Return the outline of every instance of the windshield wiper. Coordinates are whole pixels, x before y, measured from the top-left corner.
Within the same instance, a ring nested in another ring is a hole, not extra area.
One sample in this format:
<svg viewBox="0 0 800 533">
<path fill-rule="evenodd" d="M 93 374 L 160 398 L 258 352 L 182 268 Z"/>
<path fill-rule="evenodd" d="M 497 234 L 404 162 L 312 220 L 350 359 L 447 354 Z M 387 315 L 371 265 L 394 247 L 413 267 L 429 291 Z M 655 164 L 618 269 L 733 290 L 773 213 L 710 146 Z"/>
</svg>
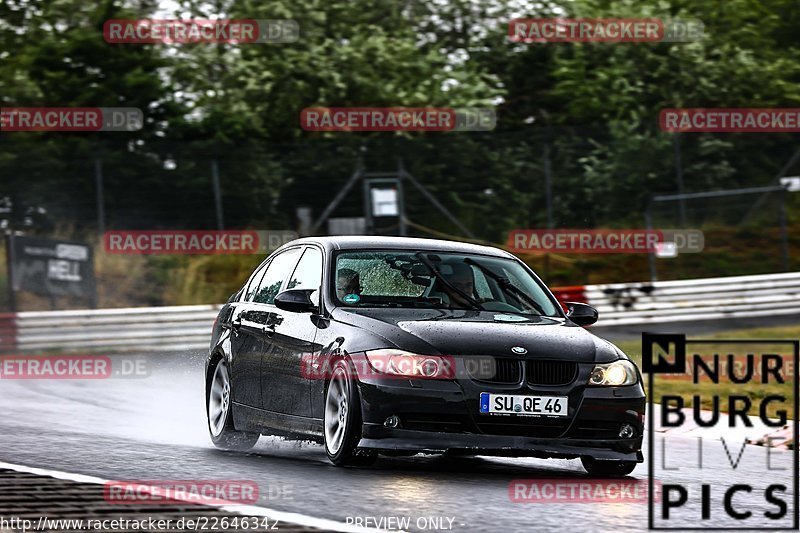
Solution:
<svg viewBox="0 0 800 533">
<path fill-rule="evenodd" d="M 413 255 L 428 267 L 428 268 L 436 278 L 439 281 L 446 287 L 455 293 L 460 295 L 468 304 L 478 310 L 484 310 L 482 305 L 470 295 L 451 284 L 436 268 L 429 259 L 425 257 L 422 253 L 418 252 Z"/>
<path fill-rule="evenodd" d="M 546 315 L 543 308 L 536 300 L 513 284 L 509 278 L 500 275 L 471 258 L 465 258 L 464 262 L 468 264 L 473 265 L 482 271 L 486 275 L 497 281 L 498 285 L 504 290 L 512 293 L 519 299 L 520 297 L 525 300 L 542 316 Z"/>
</svg>

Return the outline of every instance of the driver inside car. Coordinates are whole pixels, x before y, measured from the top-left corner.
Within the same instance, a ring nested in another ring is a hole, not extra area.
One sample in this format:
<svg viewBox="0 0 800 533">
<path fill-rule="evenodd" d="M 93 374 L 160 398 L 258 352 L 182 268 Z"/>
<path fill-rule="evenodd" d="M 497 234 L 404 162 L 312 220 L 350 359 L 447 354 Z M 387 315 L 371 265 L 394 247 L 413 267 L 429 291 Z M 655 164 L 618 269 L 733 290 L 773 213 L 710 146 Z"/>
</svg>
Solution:
<svg viewBox="0 0 800 533">
<path fill-rule="evenodd" d="M 472 268 L 462 262 L 456 262 L 452 263 L 445 263 L 442 272 L 443 277 L 455 288 L 465 293 L 480 303 L 484 300 L 476 296 L 475 291 L 475 287 L 474 276 Z M 444 298 L 445 303 L 452 307 L 470 309 L 472 306 L 462 295 L 443 284 L 438 284 L 441 294 Z"/>
<path fill-rule="evenodd" d="M 336 292 L 339 300 L 344 301 L 344 297 L 350 294 L 361 295 L 362 289 L 358 272 L 348 268 L 342 268 L 337 273 Z"/>
</svg>

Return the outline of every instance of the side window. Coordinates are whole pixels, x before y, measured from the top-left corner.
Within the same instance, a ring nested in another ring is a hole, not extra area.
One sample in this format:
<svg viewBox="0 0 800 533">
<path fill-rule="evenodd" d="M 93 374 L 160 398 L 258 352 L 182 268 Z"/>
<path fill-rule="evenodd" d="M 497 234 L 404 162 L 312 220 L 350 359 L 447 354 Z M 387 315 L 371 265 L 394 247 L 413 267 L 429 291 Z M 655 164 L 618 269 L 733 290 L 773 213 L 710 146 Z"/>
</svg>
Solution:
<svg viewBox="0 0 800 533">
<path fill-rule="evenodd" d="M 299 249 L 293 249 L 282 253 L 275 257 L 270 263 L 257 289 L 253 298 L 253 302 L 259 303 L 272 304 L 276 295 L 280 292 L 281 286 L 289 273 L 296 263 Z"/>
<path fill-rule="evenodd" d="M 294 271 L 287 285 L 286 289 L 311 289 L 318 290 L 321 284 L 322 270 L 322 254 L 318 249 L 311 247 L 307 248 Z"/>
<path fill-rule="evenodd" d="M 241 300 L 248 302 L 252 301 L 254 295 L 264 274 L 264 270 L 268 267 L 269 263 L 265 263 L 259 267 L 255 273 L 252 277 L 244 293 L 244 298 Z"/>
</svg>

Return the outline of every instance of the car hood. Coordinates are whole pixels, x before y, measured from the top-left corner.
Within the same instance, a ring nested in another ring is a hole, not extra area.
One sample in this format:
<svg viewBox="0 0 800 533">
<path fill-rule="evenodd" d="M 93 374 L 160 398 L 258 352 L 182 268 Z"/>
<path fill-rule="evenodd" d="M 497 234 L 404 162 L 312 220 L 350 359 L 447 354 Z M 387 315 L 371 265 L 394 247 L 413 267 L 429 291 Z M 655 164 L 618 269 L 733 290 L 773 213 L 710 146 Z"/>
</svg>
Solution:
<svg viewBox="0 0 800 533">
<path fill-rule="evenodd" d="M 521 347 L 528 351 L 521 358 L 561 359 L 582 362 L 600 362 L 618 359 L 622 354 L 615 346 L 562 318 L 530 317 L 508 313 L 485 311 L 420 310 L 414 309 L 348 309 L 338 308 L 334 314 L 334 318 L 370 332 L 388 341 L 398 348 L 418 353 L 438 353 L 448 355 L 470 355 L 521 356 L 512 352 L 512 347 Z"/>
</svg>

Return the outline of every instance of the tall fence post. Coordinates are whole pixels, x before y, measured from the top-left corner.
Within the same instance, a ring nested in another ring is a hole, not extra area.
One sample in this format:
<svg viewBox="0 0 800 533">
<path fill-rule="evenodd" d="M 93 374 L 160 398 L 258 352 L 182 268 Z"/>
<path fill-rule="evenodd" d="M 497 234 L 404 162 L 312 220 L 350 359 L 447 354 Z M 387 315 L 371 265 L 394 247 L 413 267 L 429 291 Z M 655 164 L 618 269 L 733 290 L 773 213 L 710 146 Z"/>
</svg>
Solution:
<svg viewBox="0 0 800 533">
<path fill-rule="evenodd" d="M 216 159 L 213 159 L 211 164 L 212 176 L 212 182 L 215 205 L 216 218 L 217 222 L 217 229 L 220 231 L 224 230 L 224 219 L 221 194 L 221 189 L 219 175 L 218 163 Z"/>
<path fill-rule="evenodd" d="M 551 230 L 554 226 L 554 219 L 552 201 L 552 174 L 550 154 L 550 141 L 548 135 L 543 148 L 543 169 L 545 182 L 546 220 L 547 228 Z M 550 271 L 550 254 L 546 253 L 544 257 L 544 273 L 545 279 L 549 279 Z"/>
<path fill-rule="evenodd" d="M 9 308 L 11 313 L 16 313 L 17 308 L 16 301 L 16 295 L 14 289 L 14 266 L 15 260 L 14 256 L 13 235 L 13 230 L 10 230 L 6 235 L 5 241 L 6 245 L 7 273 L 8 296 L 9 300 Z"/>
<path fill-rule="evenodd" d="M 100 158 L 96 157 L 94 162 L 95 172 L 96 197 L 98 226 L 98 233 L 102 236 L 105 232 L 106 229 L 105 222 L 104 190 L 102 162 Z"/>
<path fill-rule="evenodd" d="M 651 281 L 654 282 L 658 280 L 657 268 L 655 251 L 653 250 L 648 251 L 648 263 Z M 652 230 L 652 216 L 651 212 L 653 200 L 648 202 L 645 211 L 645 227 L 648 233 Z"/>
<path fill-rule="evenodd" d="M 790 270 L 789 259 L 789 248 L 788 235 L 786 211 L 786 205 L 785 207 L 787 193 L 787 189 L 782 189 L 779 193 L 780 198 L 779 205 L 779 216 L 781 232 L 781 251 L 783 270 L 787 272 Z"/>
<path fill-rule="evenodd" d="M 684 185 L 682 161 L 681 147 L 679 134 L 675 133 L 673 137 L 674 158 L 676 181 L 677 183 L 678 195 L 684 195 Z M 679 203 L 679 209 L 681 226 L 685 228 L 687 224 L 687 219 L 686 202 L 685 198 L 680 198 Z"/>
<path fill-rule="evenodd" d="M 405 202 L 403 182 L 403 177 L 405 173 L 405 170 L 402 158 L 398 157 L 397 165 L 398 163 L 398 185 L 399 217 L 399 235 L 403 237 L 407 236 L 406 217 Z"/>
<path fill-rule="evenodd" d="M 547 228 L 551 230 L 554 226 L 554 221 L 552 201 L 552 178 L 550 154 L 550 146 L 549 141 L 546 141 L 543 151 L 543 167 L 545 182 L 546 212 L 547 218 Z"/>
</svg>

